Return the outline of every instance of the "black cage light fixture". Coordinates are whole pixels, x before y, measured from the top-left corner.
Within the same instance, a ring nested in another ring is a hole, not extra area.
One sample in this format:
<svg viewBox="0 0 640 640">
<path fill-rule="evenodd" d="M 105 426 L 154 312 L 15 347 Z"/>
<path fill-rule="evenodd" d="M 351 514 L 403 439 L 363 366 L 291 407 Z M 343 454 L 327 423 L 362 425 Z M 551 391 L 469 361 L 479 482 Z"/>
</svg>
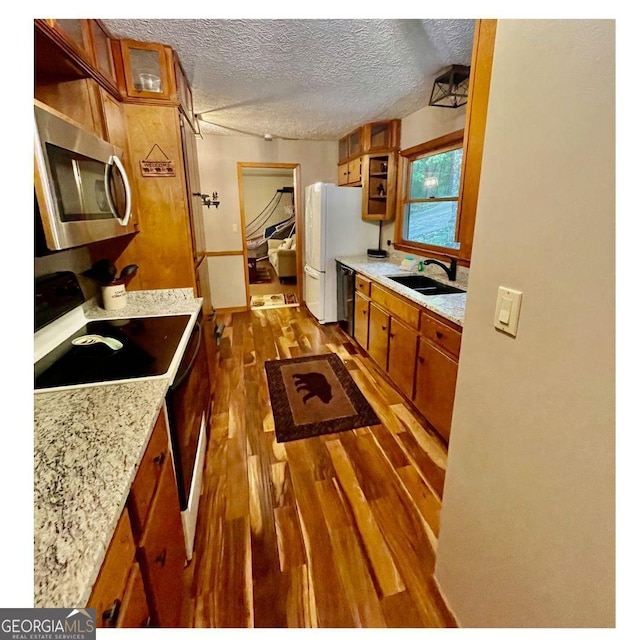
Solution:
<svg viewBox="0 0 640 640">
<path fill-rule="evenodd" d="M 437 106 L 449 108 L 456 108 L 466 104 L 468 99 L 470 67 L 462 65 L 451 65 L 440 75 L 435 79 L 429 104 L 431 106 Z"/>
</svg>

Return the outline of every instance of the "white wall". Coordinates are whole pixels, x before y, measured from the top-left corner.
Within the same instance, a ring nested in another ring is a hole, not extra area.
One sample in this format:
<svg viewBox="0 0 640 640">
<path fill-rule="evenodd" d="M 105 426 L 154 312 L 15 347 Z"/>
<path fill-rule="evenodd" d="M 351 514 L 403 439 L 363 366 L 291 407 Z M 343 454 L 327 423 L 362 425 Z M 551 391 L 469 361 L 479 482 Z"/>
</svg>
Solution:
<svg viewBox="0 0 640 640">
<path fill-rule="evenodd" d="M 614 625 L 614 217 L 614 21 L 499 21 L 498 26 L 472 262 L 435 575 L 461 627 L 605 627 Z M 492 328 L 498 285 L 520 289 L 524 294 L 518 334 L 515 339 Z"/>
<path fill-rule="evenodd" d="M 244 136 L 224 136 L 204 134 L 203 139 L 197 141 L 201 184 L 204 193 L 209 193 L 213 190 L 218 191 L 221 204 L 218 209 L 213 208 L 204 212 L 207 252 L 219 252 L 242 251 L 242 245 L 237 162 L 278 163 L 290 163 L 301 164 L 301 188 L 314 182 L 337 182 L 337 141 L 289 141 L 275 139 L 269 143 L 260 138 Z M 208 256 L 207 260 L 211 281 L 213 306 L 218 309 L 245 306 L 245 295 L 244 284 L 238 289 L 241 274 L 244 283 L 244 262 L 241 256 Z"/>
</svg>

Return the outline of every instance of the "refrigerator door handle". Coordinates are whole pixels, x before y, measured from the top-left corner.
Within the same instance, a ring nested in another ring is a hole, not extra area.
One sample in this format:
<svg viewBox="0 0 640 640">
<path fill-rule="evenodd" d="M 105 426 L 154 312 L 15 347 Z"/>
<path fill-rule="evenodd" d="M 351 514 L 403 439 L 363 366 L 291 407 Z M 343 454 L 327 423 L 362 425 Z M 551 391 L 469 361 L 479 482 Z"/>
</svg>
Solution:
<svg viewBox="0 0 640 640">
<path fill-rule="evenodd" d="M 307 265 L 305 265 L 304 270 L 305 274 L 314 279 L 319 280 L 320 278 L 321 273 L 312 268 Z"/>
</svg>

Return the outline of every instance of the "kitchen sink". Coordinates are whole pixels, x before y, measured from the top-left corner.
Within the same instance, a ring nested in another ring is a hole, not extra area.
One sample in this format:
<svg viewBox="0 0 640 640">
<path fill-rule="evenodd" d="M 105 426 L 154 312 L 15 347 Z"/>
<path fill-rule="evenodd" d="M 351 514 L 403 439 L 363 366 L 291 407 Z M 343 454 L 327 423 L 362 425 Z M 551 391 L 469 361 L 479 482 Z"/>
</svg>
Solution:
<svg viewBox="0 0 640 640">
<path fill-rule="evenodd" d="M 465 291 L 425 276 L 417 275 L 404 275 L 400 276 L 388 276 L 390 280 L 408 287 L 413 290 L 424 295 L 438 295 L 445 294 L 466 293 Z"/>
</svg>

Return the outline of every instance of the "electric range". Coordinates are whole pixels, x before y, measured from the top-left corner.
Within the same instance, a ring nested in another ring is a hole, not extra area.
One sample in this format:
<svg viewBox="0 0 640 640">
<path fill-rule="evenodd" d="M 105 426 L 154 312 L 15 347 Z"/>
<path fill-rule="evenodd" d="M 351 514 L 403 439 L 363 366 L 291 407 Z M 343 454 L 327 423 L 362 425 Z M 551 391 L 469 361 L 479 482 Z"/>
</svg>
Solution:
<svg viewBox="0 0 640 640">
<path fill-rule="evenodd" d="M 118 381 L 166 374 L 190 320 L 190 315 L 178 315 L 90 321 L 65 339 L 35 364 L 35 390 L 112 381 Z M 82 340 L 82 336 L 96 336 L 112 339 L 106 341 Z"/>
</svg>

